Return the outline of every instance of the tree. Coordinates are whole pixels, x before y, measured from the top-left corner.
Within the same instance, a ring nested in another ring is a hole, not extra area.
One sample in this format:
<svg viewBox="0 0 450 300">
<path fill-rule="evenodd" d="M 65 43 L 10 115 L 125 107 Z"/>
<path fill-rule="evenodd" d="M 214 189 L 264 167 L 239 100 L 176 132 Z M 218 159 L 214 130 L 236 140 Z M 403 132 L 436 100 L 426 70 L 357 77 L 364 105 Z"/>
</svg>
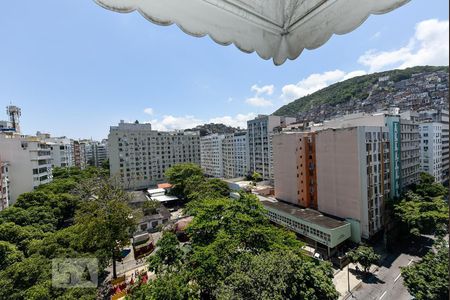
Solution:
<svg viewBox="0 0 450 300">
<path fill-rule="evenodd" d="M 186 195 L 189 200 L 196 200 L 209 198 L 213 198 L 228 197 L 230 193 L 230 189 L 227 183 L 217 178 L 210 179 L 200 176 L 193 176 L 186 181 L 186 185 L 184 190 L 184 194 Z"/>
<path fill-rule="evenodd" d="M 252 177 L 252 179 L 255 183 L 261 181 L 262 179 L 262 175 L 257 172 L 253 172 Z"/>
<path fill-rule="evenodd" d="M 278 300 L 289 299 L 303 299 L 316 300 L 337 299 L 339 295 L 334 286 L 332 280 L 332 270 L 330 264 L 316 261 L 305 257 L 300 256 L 290 251 L 285 251 L 279 252 L 275 251 L 273 252 L 267 252 L 256 255 L 242 255 L 233 265 L 234 272 L 220 282 L 215 294 L 217 300 L 234 299 L 253 299 L 257 300 L 270 299 Z"/>
<path fill-rule="evenodd" d="M 371 265 L 374 264 L 378 263 L 380 259 L 380 255 L 376 254 L 374 251 L 372 247 L 365 246 L 361 245 L 356 249 L 352 250 L 347 253 L 347 255 L 352 263 L 358 263 L 364 268 L 364 272 L 367 273 Z"/>
<path fill-rule="evenodd" d="M 2 270 L 11 265 L 22 260 L 24 257 L 22 251 L 18 250 L 16 246 L 15 245 L 5 241 L 0 241 L 0 270 Z"/>
<path fill-rule="evenodd" d="M 158 274 L 168 269 L 170 270 L 173 266 L 178 266 L 181 261 L 183 254 L 182 250 L 180 248 L 179 243 L 175 234 L 171 232 L 164 232 L 161 238 L 157 243 L 158 248 L 155 254 L 149 257 L 149 269 L 153 271 Z"/>
<path fill-rule="evenodd" d="M 184 192 L 186 185 L 188 179 L 193 176 L 203 176 L 203 172 L 201 168 L 197 164 L 189 163 L 181 163 L 183 164 L 178 164 L 167 169 L 165 173 L 165 177 L 167 178 L 168 182 L 172 184 L 173 186 L 171 190 L 172 193 L 180 197 L 186 198 L 187 195 Z"/>
<path fill-rule="evenodd" d="M 401 221 L 404 224 L 408 227 L 410 233 L 415 236 L 422 234 L 433 234 L 438 229 L 444 225 L 446 225 L 448 221 L 448 204 L 440 197 L 432 198 L 428 200 L 410 191 L 406 195 L 404 199 L 394 206 L 394 213 Z"/>
<path fill-rule="evenodd" d="M 420 262 L 401 268 L 401 273 L 404 280 L 404 284 L 410 293 L 415 299 L 420 300 L 434 299 L 439 300 L 445 300 L 449 299 L 449 291 L 448 287 L 449 277 L 449 255 L 448 257 L 449 250 L 448 245 L 445 241 L 441 241 L 436 244 L 436 249 L 430 250 L 423 258 Z"/>
<path fill-rule="evenodd" d="M 130 237 L 136 226 L 136 222 L 131 209 L 128 205 L 129 198 L 128 194 L 110 180 L 106 179 L 96 180 L 92 183 L 91 190 L 92 196 L 83 200 L 78 211 L 76 213 L 76 224 L 78 224 L 80 229 L 81 239 L 88 248 L 98 249 L 104 255 L 112 260 L 113 266 L 113 277 L 117 278 L 116 269 L 116 259 L 120 250 L 130 242 Z"/>
<path fill-rule="evenodd" d="M 431 198 L 443 196 L 447 194 L 448 192 L 446 188 L 440 183 L 435 181 L 435 178 L 431 175 L 427 173 L 423 172 L 420 175 L 420 182 L 413 189 L 415 193 L 425 198 L 431 199 Z"/>
</svg>

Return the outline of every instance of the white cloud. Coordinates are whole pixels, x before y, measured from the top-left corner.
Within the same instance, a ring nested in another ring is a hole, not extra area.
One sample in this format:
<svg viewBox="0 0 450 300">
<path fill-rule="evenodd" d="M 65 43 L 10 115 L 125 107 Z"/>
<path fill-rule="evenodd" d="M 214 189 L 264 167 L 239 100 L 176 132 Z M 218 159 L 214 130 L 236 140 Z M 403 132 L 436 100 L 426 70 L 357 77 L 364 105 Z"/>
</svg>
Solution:
<svg viewBox="0 0 450 300">
<path fill-rule="evenodd" d="M 371 36 L 370 40 L 378 39 L 381 35 L 381 32 L 379 31 L 377 32 Z"/>
<path fill-rule="evenodd" d="M 183 129 L 190 128 L 194 127 L 203 123 L 200 119 L 196 118 L 193 116 L 187 116 L 177 117 L 170 115 L 164 115 L 162 120 L 155 119 L 150 121 L 154 130 L 166 131 L 170 131 L 178 129 Z"/>
<path fill-rule="evenodd" d="M 225 116 L 213 118 L 209 119 L 209 123 L 221 123 L 230 126 L 235 127 L 246 128 L 247 126 L 247 121 L 253 119 L 257 116 L 256 114 L 251 112 L 252 113 L 244 114 L 239 114 L 233 117 L 231 116 Z"/>
<path fill-rule="evenodd" d="M 199 125 L 209 123 L 221 123 L 229 126 L 236 127 L 246 128 L 247 122 L 248 120 L 253 119 L 258 115 L 252 112 L 247 114 L 238 114 L 234 116 L 221 116 L 212 118 L 205 120 L 200 119 L 193 116 L 186 116 L 178 117 L 170 115 L 166 115 L 161 119 L 154 119 L 150 121 L 151 125 L 154 130 L 165 131 L 179 130 L 184 129 L 193 128 Z"/>
<path fill-rule="evenodd" d="M 301 80 L 296 84 L 290 84 L 283 86 L 281 98 L 286 102 L 290 102 L 291 101 L 310 94 L 328 86 L 331 84 L 354 77 L 359 76 L 366 74 L 365 70 L 358 70 L 347 73 L 343 71 L 337 69 L 333 71 L 329 71 L 322 73 L 318 73 L 312 74 L 305 78 Z"/>
<path fill-rule="evenodd" d="M 149 115 L 153 115 L 154 113 L 154 112 L 153 108 L 146 108 L 144 109 L 144 113 L 145 113 Z"/>
<path fill-rule="evenodd" d="M 251 87 L 251 91 L 253 91 L 255 92 L 257 96 L 263 94 L 272 95 L 274 91 L 274 85 L 267 85 L 260 87 L 256 84 Z"/>
<path fill-rule="evenodd" d="M 255 97 L 247 98 L 245 101 L 247 104 L 258 107 L 264 107 L 271 106 L 273 105 L 271 101 L 262 97 L 256 96 Z"/>
<path fill-rule="evenodd" d="M 420 65 L 449 65 L 449 20 L 440 21 L 436 19 L 431 19 L 420 22 L 416 25 L 415 34 L 405 46 L 389 51 L 382 51 L 370 50 L 360 57 L 358 62 L 368 67 L 370 72 L 374 72 L 394 68 L 403 68 Z"/>
</svg>

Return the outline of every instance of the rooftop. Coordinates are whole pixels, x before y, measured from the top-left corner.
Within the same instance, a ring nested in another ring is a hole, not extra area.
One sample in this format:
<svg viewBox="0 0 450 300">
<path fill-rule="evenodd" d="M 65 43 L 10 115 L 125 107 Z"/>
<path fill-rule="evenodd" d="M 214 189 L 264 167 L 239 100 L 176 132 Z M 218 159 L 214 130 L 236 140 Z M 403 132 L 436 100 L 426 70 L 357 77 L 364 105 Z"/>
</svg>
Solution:
<svg viewBox="0 0 450 300">
<path fill-rule="evenodd" d="M 318 211 L 311 209 L 304 209 L 269 198 L 257 195 L 261 202 L 265 207 L 274 209 L 291 215 L 305 221 L 309 222 L 325 228 L 332 229 L 338 228 L 346 225 L 347 223 L 324 215 Z"/>
</svg>

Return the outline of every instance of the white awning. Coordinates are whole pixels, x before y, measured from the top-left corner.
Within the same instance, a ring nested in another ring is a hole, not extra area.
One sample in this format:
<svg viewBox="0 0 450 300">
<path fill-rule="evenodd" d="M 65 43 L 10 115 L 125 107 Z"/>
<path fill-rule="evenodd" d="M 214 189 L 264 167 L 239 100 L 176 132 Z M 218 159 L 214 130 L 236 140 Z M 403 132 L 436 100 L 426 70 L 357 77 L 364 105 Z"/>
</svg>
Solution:
<svg viewBox="0 0 450 300">
<path fill-rule="evenodd" d="M 345 34 L 355 29 L 365 21 L 370 14 L 381 14 L 386 13 L 408 2 L 410 0 L 94 0 L 100 5 L 108 9 L 119 12 L 127 12 L 138 11 L 151 22 L 161 25 L 177 24 L 183 31 L 191 35 L 200 37 L 208 35 L 216 42 L 223 45 L 235 44 L 240 50 L 249 53 L 255 51 L 264 59 L 272 59 L 276 65 L 282 65 L 288 58 L 292 60 L 297 58 L 304 49 L 314 49 L 322 45 L 334 34 Z"/>
</svg>

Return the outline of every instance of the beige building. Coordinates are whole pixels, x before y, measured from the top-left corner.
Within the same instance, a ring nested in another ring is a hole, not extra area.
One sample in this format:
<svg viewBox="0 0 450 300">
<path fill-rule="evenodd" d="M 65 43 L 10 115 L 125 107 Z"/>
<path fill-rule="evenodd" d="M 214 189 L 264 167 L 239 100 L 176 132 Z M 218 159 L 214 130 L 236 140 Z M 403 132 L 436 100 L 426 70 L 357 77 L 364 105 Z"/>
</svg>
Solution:
<svg viewBox="0 0 450 300">
<path fill-rule="evenodd" d="M 123 187 L 127 189 L 140 189 L 147 188 L 158 183 L 165 181 L 165 171 L 173 165 L 187 162 L 200 164 L 200 138 L 198 132 L 184 132 L 180 131 L 172 132 L 161 132 L 152 130 L 151 124 L 127 123 L 121 121 L 118 126 L 111 126 L 108 138 L 108 145 L 110 169 L 111 176 L 117 176 Z"/>
<path fill-rule="evenodd" d="M 273 135 L 274 186 L 275 188 L 275 196 L 277 199 L 292 203 L 304 207 L 317 209 L 317 182 L 315 164 L 316 166 L 315 141 L 315 133 L 307 132 L 284 132 Z"/>
<path fill-rule="evenodd" d="M 339 129 L 327 129 L 317 132 L 316 139 L 317 181 L 318 211 L 346 219 L 352 220 L 352 236 L 360 236 L 366 239 L 370 238 L 383 228 L 383 209 L 384 201 L 389 194 L 389 136 L 387 127 L 367 126 L 359 126 Z"/>
</svg>

